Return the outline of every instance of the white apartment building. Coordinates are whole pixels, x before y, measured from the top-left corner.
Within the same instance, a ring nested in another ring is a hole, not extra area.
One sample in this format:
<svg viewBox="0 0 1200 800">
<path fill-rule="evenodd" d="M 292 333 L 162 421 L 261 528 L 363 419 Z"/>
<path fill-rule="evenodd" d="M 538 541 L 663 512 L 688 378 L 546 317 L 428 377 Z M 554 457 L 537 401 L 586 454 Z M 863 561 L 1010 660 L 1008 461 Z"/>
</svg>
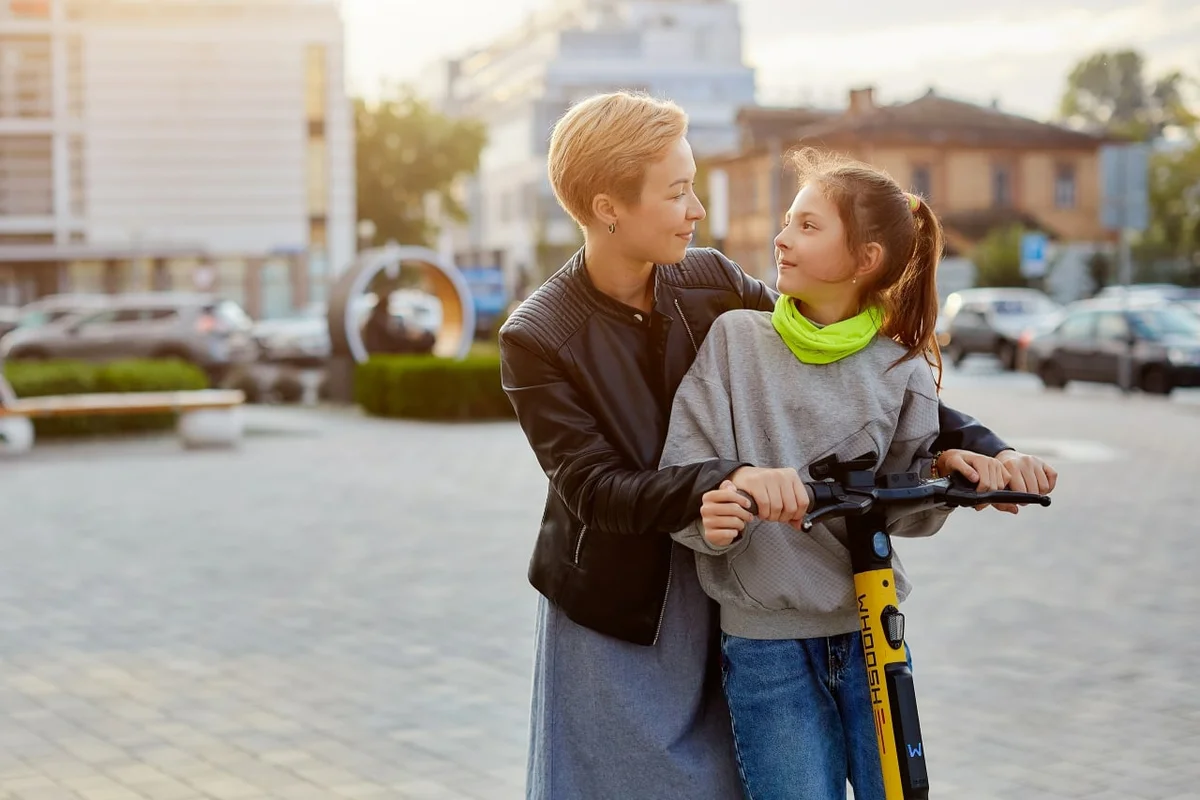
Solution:
<svg viewBox="0 0 1200 800">
<path fill-rule="evenodd" d="M 440 64 L 425 75 L 417 88 L 449 114 L 479 118 L 488 125 L 489 137 L 478 175 L 463 188 L 471 218 L 468 225 L 450 230 L 443 244 L 461 265 L 498 266 L 505 270 L 510 286 L 520 290 L 559 265 L 579 245 L 579 230 L 556 205 L 546 174 L 547 140 L 555 122 L 571 104 L 592 94 L 619 89 L 640 90 L 678 102 L 690 114 L 690 141 L 699 157 L 736 149 L 736 113 L 755 99 L 755 71 L 743 64 L 739 10 L 735 0 L 549 0 L 552 4 L 521 27 L 464 57 Z"/>
<path fill-rule="evenodd" d="M 349 264 L 355 252 L 354 143 L 352 109 L 344 89 L 343 26 L 337 0 L 0 0 L 0 305 L 59 291 L 212 290 L 242 303 L 251 313 L 271 316 L 321 297 L 330 276 Z"/>
</svg>

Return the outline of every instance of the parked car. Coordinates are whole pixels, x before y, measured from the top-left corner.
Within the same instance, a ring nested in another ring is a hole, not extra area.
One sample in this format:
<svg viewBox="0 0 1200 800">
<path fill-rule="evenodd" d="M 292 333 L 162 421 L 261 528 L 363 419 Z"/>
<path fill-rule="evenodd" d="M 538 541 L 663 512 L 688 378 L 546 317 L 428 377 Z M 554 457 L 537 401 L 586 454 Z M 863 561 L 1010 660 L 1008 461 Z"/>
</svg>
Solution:
<svg viewBox="0 0 1200 800">
<path fill-rule="evenodd" d="M 46 296 L 21 306 L 17 312 L 16 324 L 13 329 L 31 329 L 69 317 L 105 308 L 111 296 L 99 294 L 75 293 L 66 293 Z"/>
<path fill-rule="evenodd" d="M 948 296 L 942 310 L 939 342 L 943 341 L 946 357 L 957 366 L 970 354 L 994 355 L 1008 371 L 1018 368 L 1019 339 L 1027 331 L 1039 332 L 1051 328 L 1060 318 L 1063 308 L 1040 290 L 1021 288 L 982 288 L 962 290 Z"/>
<path fill-rule="evenodd" d="M 1096 295 L 1097 299 L 1115 299 L 1122 298 L 1127 295 L 1132 298 L 1146 300 L 1162 300 L 1175 301 L 1183 299 L 1189 294 L 1189 290 L 1179 285 L 1167 283 L 1144 283 L 1140 284 L 1115 284 L 1104 287 Z"/>
<path fill-rule="evenodd" d="M 0 340 L 0 359 L 29 360 L 64 358 L 98 361 L 135 357 L 182 359 L 201 367 L 215 383 L 233 367 L 253 361 L 257 351 L 250 333 L 252 322 L 237 303 L 204 294 L 178 293 L 148 293 L 105 296 L 99 304 L 86 310 L 73 310 L 51 318 L 57 311 L 40 310 L 48 317 L 40 324 L 20 327 Z"/>
<path fill-rule="evenodd" d="M 1068 308 L 1063 319 L 1054 329 L 1033 338 L 1028 347 L 1027 370 L 1038 375 L 1048 388 L 1061 388 L 1072 380 L 1119 384 L 1122 358 L 1131 358 L 1133 385 L 1148 393 L 1165 395 L 1180 387 L 1200 387 L 1200 318 L 1175 304 L 1151 298 L 1125 301 L 1106 298 L 1077 302 Z"/>
<path fill-rule="evenodd" d="M 290 316 L 256 322 L 253 326 L 253 335 L 259 349 L 261 361 L 299 365 L 319 364 L 327 360 L 331 352 L 331 343 L 328 325 L 327 305 L 321 303 L 314 303 Z"/>
</svg>

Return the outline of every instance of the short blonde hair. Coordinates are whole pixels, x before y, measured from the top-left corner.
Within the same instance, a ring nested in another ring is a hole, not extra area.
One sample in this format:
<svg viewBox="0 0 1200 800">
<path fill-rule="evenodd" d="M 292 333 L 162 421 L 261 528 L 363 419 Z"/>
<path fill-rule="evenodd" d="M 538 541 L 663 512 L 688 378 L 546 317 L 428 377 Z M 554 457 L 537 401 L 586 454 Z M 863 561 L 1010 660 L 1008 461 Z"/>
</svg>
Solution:
<svg viewBox="0 0 1200 800">
<path fill-rule="evenodd" d="M 550 141 L 548 160 L 549 178 L 558 202 L 581 227 L 593 221 L 592 202 L 597 194 L 606 193 L 631 206 L 639 200 L 647 166 L 659 158 L 667 148 L 686 135 L 689 122 L 685 113 L 674 101 L 656 99 L 640 93 L 622 91 L 592 96 L 571 107 L 555 126 Z"/>
</svg>

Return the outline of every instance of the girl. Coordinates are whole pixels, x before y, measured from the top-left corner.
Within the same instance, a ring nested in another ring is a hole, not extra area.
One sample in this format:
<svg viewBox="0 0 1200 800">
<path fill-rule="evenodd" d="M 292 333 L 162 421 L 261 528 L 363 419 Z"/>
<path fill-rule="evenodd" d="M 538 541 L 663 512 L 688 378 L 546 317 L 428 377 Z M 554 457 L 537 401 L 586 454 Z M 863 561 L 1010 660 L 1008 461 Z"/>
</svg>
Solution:
<svg viewBox="0 0 1200 800">
<path fill-rule="evenodd" d="M 676 395 L 661 465 L 669 468 L 715 457 L 795 466 L 807 481 L 809 464 L 833 453 L 846 460 L 874 451 L 882 471 L 957 469 L 987 488 L 1009 483 L 1003 463 L 981 454 L 937 450 L 939 382 L 930 365 L 941 366 L 934 333 L 938 302 L 935 274 L 942 247 L 941 226 L 929 206 L 874 168 L 805 151 L 796 157 L 802 184 L 775 242 L 780 296 L 771 311 L 738 309 L 717 319 Z M 704 592 L 719 602 L 724 688 L 731 714 L 741 781 L 752 800 L 842 800 L 849 777 L 857 800 L 885 800 L 843 522 L 833 521 L 802 534 L 786 523 L 752 519 L 725 484 L 702 498 L 701 519 L 677 532 L 674 538 L 697 551 L 696 564 Z M 892 533 L 914 536 L 934 534 L 944 521 L 945 511 L 904 519 Z M 911 589 L 902 565 L 896 560 L 897 590 L 902 600 Z M 1053 470 L 1038 470 L 1037 489 L 1049 491 Z M 802 518 L 808 497 L 795 497 Z"/>
<path fill-rule="evenodd" d="M 686 137 L 687 118 L 676 104 L 625 92 L 593 96 L 571 108 L 553 130 L 548 157 L 549 177 L 557 198 L 584 233 L 584 247 L 513 312 L 500 333 L 503 384 L 549 485 L 528 576 L 539 593 L 527 788 L 528 798 L 727 800 L 741 793 L 725 701 L 715 677 L 716 622 L 711 603 L 700 588 L 690 551 L 673 544 L 669 535 L 697 519 L 703 495 L 727 481 L 756 498 L 763 519 L 795 520 L 799 477 L 790 463 L 721 458 L 697 459 L 685 466 L 657 469 L 674 394 L 714 320 L 730 309 L 770 309 L 774 292 L 713 249 L 688 249 L 696 225 L 705 213 L 694 191 L 695 165 Z M 1031 476 L 1039 461 L 1011 450 L 977 421 L 939 404 L 935 412 L 941 447 L 960 447 L 1009 459 L 1012 473 Z"/>
</svg>

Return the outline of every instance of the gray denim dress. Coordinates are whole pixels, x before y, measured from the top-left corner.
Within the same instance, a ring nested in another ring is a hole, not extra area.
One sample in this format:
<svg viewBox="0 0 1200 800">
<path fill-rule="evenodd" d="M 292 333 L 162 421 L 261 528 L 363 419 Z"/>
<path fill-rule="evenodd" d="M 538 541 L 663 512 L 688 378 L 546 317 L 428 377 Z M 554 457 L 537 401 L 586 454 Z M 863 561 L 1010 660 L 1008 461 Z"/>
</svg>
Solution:
<svg viewBox="0 0 1200 800">
<path fill-rule="evenodd" d="M 595 632 L 571 621 L 557 606 L 540 597 L 536 630 L 527 795 L 528 800 L 742 800 L 727 708 L 721 688 L 717 646 L 718 623 L 714 608 L 698 583 L 693 552 L 674 543 L 671 583 L 658 643 L 651 647 L 630 644 Z"/>
</svg>

